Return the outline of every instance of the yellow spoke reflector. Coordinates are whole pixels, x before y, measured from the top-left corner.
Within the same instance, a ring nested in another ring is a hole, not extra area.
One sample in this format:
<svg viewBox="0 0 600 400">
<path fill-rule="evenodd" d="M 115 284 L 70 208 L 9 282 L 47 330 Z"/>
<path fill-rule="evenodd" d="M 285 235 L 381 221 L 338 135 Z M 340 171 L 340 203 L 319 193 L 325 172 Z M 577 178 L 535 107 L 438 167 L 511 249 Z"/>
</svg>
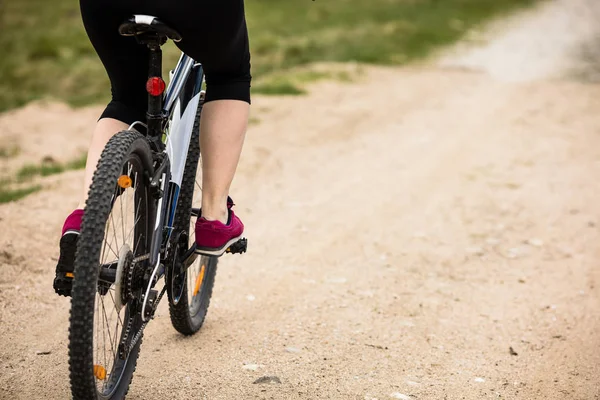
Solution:
<svg viewBox="0 0 600 400">
<path fill-rule="evenodd" d="M 118 182 L 117 182 L 119 186 L 120 187 L 124 189 L 130 188 L 132 185 L 132 180 L 129 176 L 125 175 L 121 175 L 118 179 Z"/>
<path fill-rule="evenodd" d="M 198 293 L 202 284 L 204 277 L 205 273 L 205 269 L 206 269 L 205 265 L 202 265 L 200 272 L 196 280 L 193 296 L 196 296 Z"/>
<path fill-rule="evenodd" d="M 66 277 L 70 278 L 74 278 L 74 273 L 70 272 L 66 272 L 65 275 Z"/>
<path fill-rule="evenodd" d="M 100 380 L 105 380 L 106 378 L 106 370 L 103 366 L 99 365 L 94 365 L 93 370 L 95 377 Z"/>
</svg>

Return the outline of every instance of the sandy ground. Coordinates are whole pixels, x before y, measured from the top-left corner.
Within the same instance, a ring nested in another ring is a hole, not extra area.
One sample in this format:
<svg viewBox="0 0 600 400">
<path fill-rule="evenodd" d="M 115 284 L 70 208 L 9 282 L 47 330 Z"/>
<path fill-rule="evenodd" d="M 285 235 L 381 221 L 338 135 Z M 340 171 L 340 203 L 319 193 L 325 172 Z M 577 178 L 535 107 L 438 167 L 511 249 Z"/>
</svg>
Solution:
<svg viewBox="0 0 600 400">
<path fill-rule="evenodd" d="M 310 95 L 293 98 L 255 98 L 254 115 L 261 122 L 251 126 L 233 192 L 251 243 L 248 255 L 223 257 L 206 325 L 196 337 L 182 338 L 170 325 L 166 303 L 148 328 L 128 399 L 541 399 L 600 400 L 600 174 L 600 86 L 539 74 L 525 80 L 501 79 L 471 65 L 468 71 L 431 66 L 399 69 L 371 68 L 352 85 L 325 81 L 313 87 Z M 61 223 L 75 205 L 82 174 L 78 170 L 43 180 L 44 190 L 20 201 L 0 206 L 0 399 L 65 399 L 69 397 L 67 347 L 69 301 L 55 296 L 51 287 Z M 6 170 L 48 156 L 61 160 L 71 159 L 87 146 L 89 127 L 101 109 L 71 110 L 64 106 L 35 104 L 0 116 L 1 137 L 26 149 L 2 169 Z M 260 376 L 279 376 L 281 384 L 252 384 Z M 533 19 L 565 1 L 556 1 L 526 15 Z M 460 67 L 475 50 L 447 57 Z M 499 40 L 522 27 L 522 16 L 519 23 L 496 36 Z M 255 363 L 255 371 L 243 367 Z"/>
</svg>

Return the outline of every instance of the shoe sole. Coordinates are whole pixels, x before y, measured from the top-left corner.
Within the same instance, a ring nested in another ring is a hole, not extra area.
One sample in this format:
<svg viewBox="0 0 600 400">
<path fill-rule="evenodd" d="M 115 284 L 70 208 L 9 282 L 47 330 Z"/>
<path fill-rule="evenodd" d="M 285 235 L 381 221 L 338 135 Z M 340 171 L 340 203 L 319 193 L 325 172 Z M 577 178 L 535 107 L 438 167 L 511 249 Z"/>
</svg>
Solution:
<svg viewBox="0 0 600 400">
<path fill-rule="evenodd" d="M 215 248 L 197 247 L 195 251 L 196 254 L 211 256 L 220 256 L 224 254 L 227 250 L 229 248 L 234 244 L 241 240 L 243 236 L 239 236 L 230 240 L 226 244 L 219 248 Z"/>
<path fill-rule="evenodd" d="M 73 272 L 65 271 L 57 271 L 53 283 L 54 292 L 60 296 L 71 297 L 71 292 L 73 280 Z M 62 235 L 61 240 L 61 244 L 64 237 L 68 235 L 76 235 L 77 238 L 81 232 L 73 230 L 68 230 Z M 72 245 L 76 246 L 75 240 L 71 239 L 73 241 Z"/>
</svg>

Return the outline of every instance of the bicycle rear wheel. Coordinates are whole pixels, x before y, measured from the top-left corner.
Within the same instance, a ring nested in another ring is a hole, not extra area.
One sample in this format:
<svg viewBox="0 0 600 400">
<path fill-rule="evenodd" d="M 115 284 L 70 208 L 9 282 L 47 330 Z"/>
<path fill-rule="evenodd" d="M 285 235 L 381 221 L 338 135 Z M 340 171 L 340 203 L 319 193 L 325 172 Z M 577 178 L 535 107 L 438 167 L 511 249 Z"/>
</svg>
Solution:
<svg viewBox="0 0 600 400">
<path fill-rule="evenodd" d="M 201 202 L 201 180 L 197 173 L 199 165 L 200 152 L 199 145 L 199 133 L 200 119 L 202 106 L 200 105 L 196 116 L 187 156 L 173 227 L 175 248 L 173 250 L 172 267 L 170 271 L 168 282 L 169 309 L 172 325 L 179 332 L 185 335 L 191 335 L 197 332 L 203 325 L 210 302 L 216 274 L 218 261 L 218 257 L 200 256 L 184 271 L 179 257 L 195 242 L 195 221 L 191 220 L 192 210 L 199 210 Z"/>
<path fill-rule="evenodd" d="M 135 131 L 123 131 L 111 138 L 103 152 L 95 172 L 84 214 L 76 256 L 72 294 L 69 341 L 69 355 L 71 387 L 73 399 L 122 399 L 127 393 L 140 351 L 142 329 L 141 310 L 141 295 L 144 273 L 148 267 L 147 262 L 156 210 L 156 201 L 150 194 L 149 179 L 153 172 L 152 154 L 145 137 Z"/>
</svg>

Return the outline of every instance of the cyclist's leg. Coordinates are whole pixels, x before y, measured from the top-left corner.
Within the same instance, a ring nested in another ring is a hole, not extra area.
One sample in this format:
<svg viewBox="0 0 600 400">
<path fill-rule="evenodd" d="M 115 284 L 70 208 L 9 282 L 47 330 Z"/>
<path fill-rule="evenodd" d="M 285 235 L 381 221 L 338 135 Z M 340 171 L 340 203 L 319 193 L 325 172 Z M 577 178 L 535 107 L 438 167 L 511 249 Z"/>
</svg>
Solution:
<svg viewBox="0 0 600 400">
<path fill-rule="evenodd" d="M 117 1 L 100 2 L 93 0 L 80 0 L 82 17 L 87 34 L 106 70 L 111 83 L 112 99 L 103 113 L 95 127 L 88 152 L 82 196 L 79 203 L 79 208 L 83 208 L 96 166 L 102 151 L 110 138 L 119 131 L 126 129 L 133 121 L 145 119 L 145 111 L 147 104 L 147 95 L 144 88 L 147 78 L 148 58 L 147 49 L 136 43 L 135 39 L 122 37 L 118 32 L 118 27 L 123 20 L 131 14 L 130 10 L 121 7 Z"/>
<path fill-rule="evenodd" d="M 55 292 L 69 296 L 73 269 L 75 251 L 81 223 L 82 211 L 85 205 L 94 172 L 103 149 L 113 135 L 126 128 L 134 121 L 144 119 L 147 102 L 147 96 L 144 88 L 147 77 L 147 50 L 136 43 L 134 39 L 121 37 L 118 33 L 118 26 L 132 12 L 120 9 L 117 1 L 112 4 L 90 0 L 81 0 L 80 4 L 83 21 L 90 40 L 103 63 L 111 82 L 112 99 L 98 121 L 94 129 L 88 152 L 82 193 L 76 210 L 68 216 L 63 226 L 63 231 L 60 243 L 60 254 L 56 269 L 56 277 L 54 283 Z"/>
<path fill-rule="evenodd" d="M 217 220 L 224 223 L 228 220 L 227 198 L 240 156 L 246 129 L 249 110 L 249 104 L 243 101 L 231 100 L 216 100 L 207 103 L 204 107 L 201 122 L 201 126 L 200 147 L 203 161 L 202 166 L 202 216 L 208 220 Z"/>
<path fill-rule="evenodd" d="M 206 72 L 207 90 L 201 121 L 200 147 L 202 154 L 202 188 L 202 216 L 207 220 L 214 220 L 226 223 L 228 219 L 227 198 L 241 152 L 248 121 L 250 97 L 250 58 L 243 0 L 208 0 L 192 2 L 183 0 L 179 2 L 175 1 L 169 10 L 177 10 L 179 6 L 184 8 L 186 12 L 171 16 L 174 26 L 181 32 L 183 39 L 179 44 L 180 48 L 189 55 L 203 63 Z M 189 15 L 195 16 L 190 20 Z"/>
<path fill-rule="evenodd" d="M 101 154 L 105 146 L 113 135 L 118 132 L 127 129 L 128 125 L 118 120 L 111 118 L 102 118 L 96 124 L 88 150 L 84 177 L 83 188 L 78 206 L 78 209 L 83 209 L 85 205 L 95 169 Z"/>
</svg>

